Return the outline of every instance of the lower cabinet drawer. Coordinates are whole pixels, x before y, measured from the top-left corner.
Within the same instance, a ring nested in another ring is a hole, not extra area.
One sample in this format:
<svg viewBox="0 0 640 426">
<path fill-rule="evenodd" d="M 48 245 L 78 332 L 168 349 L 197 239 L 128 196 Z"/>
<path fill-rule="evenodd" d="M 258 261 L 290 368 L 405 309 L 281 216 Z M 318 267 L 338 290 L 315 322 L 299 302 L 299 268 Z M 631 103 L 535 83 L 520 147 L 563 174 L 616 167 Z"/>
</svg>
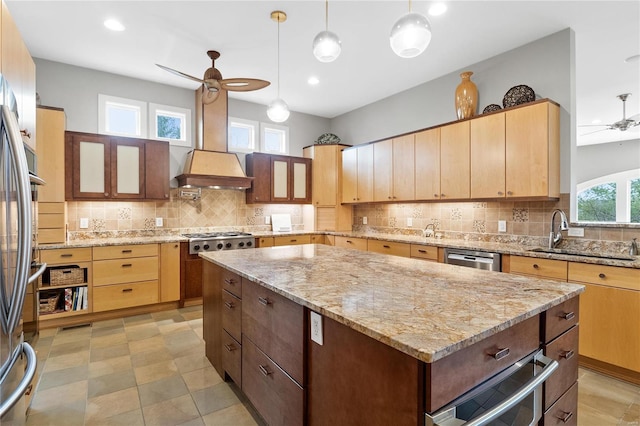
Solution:
<svg viewBox="0 0 640 426">
<path fill-rule="evenodd" d="M 242 280 L 240 276 L 228 270 L 224 269 L 222 272 L 222 283 L 223 289 L 236 296 L 239 298 L 242 296 Z"/>
<path fill-rule="evenodd" d="M 223 289 L 222 294 L 222 327 L 236 340 L 240 342 L 241 338 L 242 302 L 243 301 Z"/>
<path fill-rule="evenodd" d="M 427 260 L 438 261 L 438 248 L 434 246 L 426 246 L 420 245 L 412 244 L 410 245 L 411 253 L 411 258 L 419 258 Z"/>
<path fill-rule="evenodd" d="M 579 297 L 575 297 L 560 304 L 548 309 L 543 315 L 542 319 L 543 329 L 543 342 L 549 342 L 570 328 L 578 323 L 579 313 Z"/>
<path fill-rule="evenodd" d="M 228 334 L 225 329 L 222 334 L 222 368 L 233 381 L 239 386 L 241 386 L 241 377 L 242 349 L 241 344 Z"/>
<path fill-rule="evenodd" d="M 552 407 L 545 411 L 543 418 L 543 422 L 544 426 L 577 426 L 577 414 L 578 383 L 576 381 L 570 388 Z"/>
<path fill-rule="evenodd" d="M 369 239 L 367 245 L 367 250 L 371 252 L 375 252 L 379 253 L 399 256 L 406 257 L 410 257 L 411 253 L 410 244 L 405 243 L 391 242 L 385 241 L 375 240 Z"/>
<path fill-rule="evenodd" d="M 528 275 L 543 278 L 554 279 L 563 281 L 567 281 L 567 262 L 565 261 L 537 258 L 518 256 L 511 255 L 510 258 L 510 273 Z"/>
<path fill-rule="evenodd" d="M 311 244 L 311 235 L 298 235 L 296 236 L 280 236 L 274 237 L 274 245 L 277 246 L 294 245 L 307 244 Z"/>
<path fill-rule="evenodd" d="M 159 271 L 158 256 L 153 257 L 147 257 L 123 259 L 102 260 L 93 262 L 93 285 L 97 286 L 124 283 L 140 281 L 157 280 Z"/>
<path fill-rule="evenodd" d="M 361 238 L 355 238 L 339 236 L 335 236 L 335 246 L 345 248 L 352 248 L 360 250 L 366 251 L 368 243 L 367 239 Z"/>
<path fill-rule="evenodd" d="M 558 362 L 559 366 L 555 372 L 546 381 L 544 387 L 544 409 L 549 408 L 578 378 L 578 326 L 575 326 L 548 344 L 544 345 L 544 352 L 546 356 Z"/>
<path fill-rule="evenodd" d="M 97 312 L 151 304 L 158 303 L 158 280 L 139 282 L 125 284 L 120 284 L 107 286 L 93 287 L 93 311 Z"/>
<path fill-rule="evenodd" d="M 304 390 L 295 382 L 249 339 L 243 335 L 242 348 L 242 390 L 251 402 L 269 425 L 302 425 L 304 416 Z"/>
</svg>

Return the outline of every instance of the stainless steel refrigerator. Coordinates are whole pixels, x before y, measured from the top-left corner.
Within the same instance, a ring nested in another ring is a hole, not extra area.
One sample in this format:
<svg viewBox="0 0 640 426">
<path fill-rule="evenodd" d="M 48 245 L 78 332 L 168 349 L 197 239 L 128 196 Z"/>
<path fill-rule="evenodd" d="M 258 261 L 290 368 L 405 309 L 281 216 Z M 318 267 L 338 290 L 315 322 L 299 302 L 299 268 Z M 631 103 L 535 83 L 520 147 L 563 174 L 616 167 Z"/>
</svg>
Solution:
<svg viewBox="0 0 640 426">
<path fill-rule="evenodd" d="M 1 100 L 0 129 L 0 324 L 0 426 L 25 424 L 25 412 L 24 395 L 34 376 L 36 369 L 36 355 L 33 349 L 24 339 L 21 316 L 27 285 L 35 282 L 37 278 L 45 269 L 47 265 L 36 265 L 33 261 L 34 233 L 34 215 L 32 203 L 32 183 L 41 183 L 40 179 L 29 173 L 25 148 L 19 127 L 15 98 L 5 80 L 0 75 Z"/>
</svg>

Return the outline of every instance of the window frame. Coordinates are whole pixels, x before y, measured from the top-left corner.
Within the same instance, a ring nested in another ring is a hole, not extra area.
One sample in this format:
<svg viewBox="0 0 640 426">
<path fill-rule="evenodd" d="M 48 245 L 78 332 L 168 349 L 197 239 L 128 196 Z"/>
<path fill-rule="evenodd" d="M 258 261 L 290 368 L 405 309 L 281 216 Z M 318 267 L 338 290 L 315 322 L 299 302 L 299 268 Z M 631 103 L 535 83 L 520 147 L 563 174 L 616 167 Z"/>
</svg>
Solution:
<svg viewBox="0 0 640 426">
<path fill-rule="evenodd" d="M 149 117 L 149 138 L 151 139 L 169 142 L 171 145 L 191 148 L 193 145 L 191 134 L 191 110 L 189 109 L 168 105 L 152 103 L 149 103 L 148 109 Z M 158 112 L 165 112 L 167 116 L 174 116 L 177 118 L 181 118 L 181 128 L 184 139 L 177 139 L 161 137 L 157 136 L 157 120 Z"/>
<path fill-rule="evenodd" d="M 640 179 L 640 169 L 632 169 L 625 171 L 611 174 L 580 183 L 576 185 L 576 219 L 578 223 L 595 223 L 610 224 L 621 223 L 635 225 L 640 224 L 636 222 L 631 222 L 631 182 L 636 179 Z M 616 183 L 616 220 L 612 222 L 595 222 L 579 220 L 578 198 L 580 193 L 591 188 L 609 183 Z"/>
<path fill-rule="evenodd" d="M 260 152 L 271 154 L 280 155 L 289 155 L 290 148 L 289 131 L 289 127 L 270 123 L 260 122 Z M 281 140 L 281 149 L 277 151 L 266 150 L 266 139 L 265 135 L 266 131 L 272 129 L 283 133 L 284 139 L 285 140 Z"/>
<path fill-rule="evenodd" d="M 227 147 L 230 152 L 247 153 L 259 152 L 260 148 L 260 133 L 259 135 L 260 124 L 258 121 L 239 118 L 237 117 L 228 117 L 228 134 Z M 252 129 L 253 137 L 251 144 L 254 148 L 239 148 L 231 146 L 231 129 L 234 123 L 240 125 L 235 127 L 246 127 Z"/>
<path fill-rule="evenodd" d="M 147 138 L 147 103 L 143 101 L 102 94 L 98 94 L 99 132 L 101 134 L 130 137 L 139 138 Z M 133 109 L 138 111 L 137 120 L 137 129 L 139 133 L 134 134 L 128 133 L 109 131 L 108 129 L 109 119 L 108 121 L 109 104 L 119 105 Z"/>
</svg>

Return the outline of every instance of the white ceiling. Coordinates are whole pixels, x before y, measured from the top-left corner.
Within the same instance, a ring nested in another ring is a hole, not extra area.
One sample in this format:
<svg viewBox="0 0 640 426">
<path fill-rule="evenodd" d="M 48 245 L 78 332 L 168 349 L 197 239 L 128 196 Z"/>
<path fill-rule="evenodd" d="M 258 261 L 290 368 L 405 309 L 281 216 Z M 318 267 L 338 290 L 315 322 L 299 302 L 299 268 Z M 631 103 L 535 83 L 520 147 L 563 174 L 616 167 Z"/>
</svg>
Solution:
<svg viewBox="0 0 640 426">
<path fill-rule="evenodd" d="M 215 64 L 225 78 L 247 77 L 272 81 L 271 86 L 255 92 L 231 93 L 231 97 L 266 105 L 277 96 L 277 24 L 270 19 L 271 10 L 284 10 L 289 17 L 280 27 L 280 94 L 291 110 L 331 118 L 569 27 L 576 32 L 576 78 L 577 124 L 589 124 L 597 118 L 603 123 L 612 123 L 622 118 L 622 105 L 615 95 L 633 93 L 627 103 L 627 117 L 640 113 L 640 62 L 625 63 L 623 59 L 640 53 L 640 1 L 447 1 L 448 10 L 443 16 L 429 17 L 434 38 L 425 52 L 414 59 L 401 59 L 390 50 L 388 37 L 393 23 L 408 10 L 408 1 L 333 0 L 329 2 L 329 28 L 340 36 L 343 46 L 341 56 L 334 63 L 320 63 L 311 54 L 311 44 L 315 35 L 324 28 L 325 2 L 320 0 L 289 1 L 54 1 L 5 0 L 32 55 L 41 58 L 192 89 L 199 85 L 166 72 L 154 66 L 156 62 L 200 78 L 210 64 L 206 50 L 217 50 L 222 54 Z M 584 137 L 579 135 L 599 128 L 579 128 L 578 144 L 585 144 L 640 138 L 639 125 L 633 132 L 603 131 Z M 113 33 L 101 24 L 108 17 L 119 18 L 127 28 L 123 33 Z M 432 2 L 413 1 L 412 10 L 425 14 Z M 307 78 L 314 74 L 321 82 L 315 87 L 307 85 Z"/>
</svg>

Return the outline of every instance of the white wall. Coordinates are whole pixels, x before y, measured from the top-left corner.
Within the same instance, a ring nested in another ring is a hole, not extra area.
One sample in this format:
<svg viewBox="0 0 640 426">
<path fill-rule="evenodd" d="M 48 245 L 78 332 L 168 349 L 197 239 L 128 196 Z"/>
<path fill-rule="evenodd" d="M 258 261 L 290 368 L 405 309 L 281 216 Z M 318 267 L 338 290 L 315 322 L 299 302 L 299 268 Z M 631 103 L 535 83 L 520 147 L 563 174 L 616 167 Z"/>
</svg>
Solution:
<svg viewBox="0 0 640 426">
<path fill-rule="evenodd" d="M 640 139 L 602 144 L 590 145 L 577 147 L 577 151 L 574 174 L 578 184 L 595 178 L 629 170 L 640 169 Z"/>
</svg>

